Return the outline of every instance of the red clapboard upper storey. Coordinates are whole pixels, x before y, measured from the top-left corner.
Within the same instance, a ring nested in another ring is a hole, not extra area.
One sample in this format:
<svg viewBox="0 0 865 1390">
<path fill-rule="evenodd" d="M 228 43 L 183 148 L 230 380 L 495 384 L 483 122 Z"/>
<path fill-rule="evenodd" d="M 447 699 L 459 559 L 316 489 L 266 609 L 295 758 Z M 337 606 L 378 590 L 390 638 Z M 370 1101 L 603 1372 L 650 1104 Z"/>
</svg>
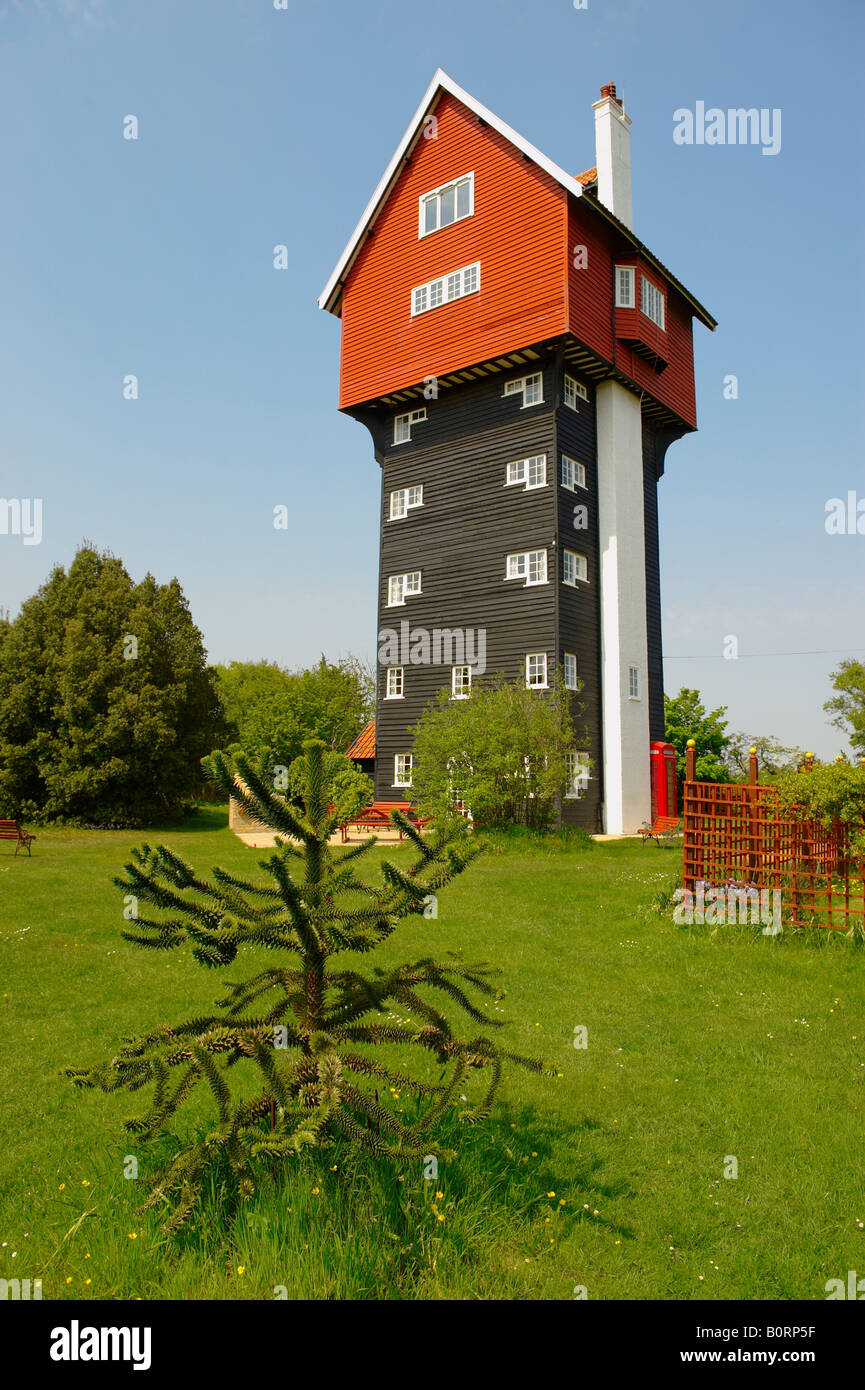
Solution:
<svg viewBox="0 0 865 1390">
<path fill-rule="evenodd" d="M 572 178 L 438 71 L 318 303 L 342 318 L 340 409 L 349 407 L 568 332 L 641 390 L 647 391 L 692 426 L 695 422 L 691 318 L 695 314 L 711 328 L 715 321 L 612 214 L 584 191 L 592 187 L 591 177 Z M 613 310 L 617 265 L 632 269 L 632 298 Z M 643 305 L 643 275 L 652 286 Z"/>
</svg>

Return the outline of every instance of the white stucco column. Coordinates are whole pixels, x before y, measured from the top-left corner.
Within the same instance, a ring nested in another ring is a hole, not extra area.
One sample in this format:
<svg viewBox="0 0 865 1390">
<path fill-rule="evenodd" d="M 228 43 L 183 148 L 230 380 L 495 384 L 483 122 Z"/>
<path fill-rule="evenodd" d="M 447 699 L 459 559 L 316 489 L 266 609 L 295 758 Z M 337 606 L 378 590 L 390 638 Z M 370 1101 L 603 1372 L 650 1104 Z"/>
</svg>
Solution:
<svg viewBox="0 0 865 1390">
<path fill-rule="evenodd" d="M 642 431 L 640 400 L 615 381 L 605 381 L 597 387 L 598 501 L 600 569 L 601 671 L 605 823 L 606 833 L 631 834 L 651 815 L 649 752 L 648 667 Z M 629 667 L 638 668 L 639 698 L 631 698 Z"/>
</svg>

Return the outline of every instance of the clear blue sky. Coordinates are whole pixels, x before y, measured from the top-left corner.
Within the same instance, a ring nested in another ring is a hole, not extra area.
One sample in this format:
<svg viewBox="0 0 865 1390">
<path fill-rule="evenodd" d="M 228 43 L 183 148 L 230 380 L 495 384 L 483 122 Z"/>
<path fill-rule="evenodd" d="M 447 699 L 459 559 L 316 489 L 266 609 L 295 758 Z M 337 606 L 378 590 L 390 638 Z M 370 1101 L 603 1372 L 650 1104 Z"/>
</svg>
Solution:
<svg viewBox="0 0 865 1390">
<path fill-rule="evenodd" d="M 602 82 L 615 80 L 631 115 L 635 231 L 720 320 L 715 335 L 695 326 L 699 431 L 671 447 L 661 494 L 666 689 L 697 685 L 711 705 L 726 704 L 733 727 L 773 734 L 828 755 L 844 743 L 821 710 L 840 657 L 865 652 L 865 537 L 825 534 L 825 501 L 853 490 L 865 498 L 862 406 L 863 250 L 862 83 L 865 7 L 860 0 L 594 0 L 581 12 L 568 0 L 365 0 L 290 0 L 286 11 L 257 0 L 0 0 L 0 277 L 0 496 L 44 499 L 44 539 L 37 547 L 0 535 L 0 604 L 13 611 L 85 537 L 121 556 L 134 576 L 179 577 L 214 661 L 269 658 L 291 666 L 346 651 L 374 655 L 379 473 L 365 429 L 336 413 L 339 326 L 315 301 L 437 65 L 565 168 L 576 172 L 594 163 L 592 106 Z M 705 106 L 781 108 L 782 149 L 771 158 L 757 147 L 674 145 L 673 111 Z M 132 113 L 141 123 L 137 142 L 122 139 L 122 119 Z M 273 530 L 273 506 L 290 507 L 290 530 Z M 272 269 L 274 244 L 289 246 L 290 269 Z M 126 373 L 140 377 L 140 399 L 121 398 Z M 739 400 L 722 399 L 724 374 L 739 376 Z M 738 637 L 740 660 L 721 659 L 726 635 Z"/>
</svg>

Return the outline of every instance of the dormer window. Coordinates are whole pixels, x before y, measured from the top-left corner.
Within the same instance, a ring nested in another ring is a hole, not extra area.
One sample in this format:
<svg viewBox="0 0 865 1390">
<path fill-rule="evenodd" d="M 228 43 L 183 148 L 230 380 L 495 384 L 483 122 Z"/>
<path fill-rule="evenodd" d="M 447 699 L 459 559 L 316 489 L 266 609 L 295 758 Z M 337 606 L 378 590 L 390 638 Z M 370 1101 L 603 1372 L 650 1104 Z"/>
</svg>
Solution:
<svg viewBox="0 0 865 1390">
<path fill-rule="evenodd" d="M 642 275 L 641 280 L 641 308 L 643 313 L 661 329 L 665 329 L 665 308 L 664 293 Z"/>
<path fill-rule="evenodd" d="M 470 174 L 421 196 L 419 200 L 419 238 L 473 215 L 474 173 Z"/>
</svg>

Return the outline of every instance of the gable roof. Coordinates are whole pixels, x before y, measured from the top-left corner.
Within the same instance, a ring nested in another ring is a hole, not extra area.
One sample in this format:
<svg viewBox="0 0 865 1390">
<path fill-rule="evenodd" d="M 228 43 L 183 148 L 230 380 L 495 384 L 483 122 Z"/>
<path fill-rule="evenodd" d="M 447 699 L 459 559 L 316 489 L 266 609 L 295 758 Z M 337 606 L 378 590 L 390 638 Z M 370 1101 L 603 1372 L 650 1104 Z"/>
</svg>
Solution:
<svg viewBox="0 0 865 1390">
<path fill-rule="evenodd" d="M 345 756 L 353 760 L 363 760 L 375 758 L 375 720 L 371 719 L 352 743 L 347 750 Z"/>
<path fill-rule="evenodd" d="M 374 225 L 417 141 L 421 138 L 423 122 L 444 92 L 449 93 L 549 175 L 574 197 L 582 197 L 585 187 L 597 176 L 596 169 L 574 178 L 452 80 L 440 67 L 436 72 L 318 300 L 318 308 L 338 314 L 342 287 L 369 232 Z M 683 295 L 697 317 L 710 329 L 716 328 L 716 321 L 676 278 L 610 210 L 592 197 L 585 201 L 609 222 Z"/>
</svg>

